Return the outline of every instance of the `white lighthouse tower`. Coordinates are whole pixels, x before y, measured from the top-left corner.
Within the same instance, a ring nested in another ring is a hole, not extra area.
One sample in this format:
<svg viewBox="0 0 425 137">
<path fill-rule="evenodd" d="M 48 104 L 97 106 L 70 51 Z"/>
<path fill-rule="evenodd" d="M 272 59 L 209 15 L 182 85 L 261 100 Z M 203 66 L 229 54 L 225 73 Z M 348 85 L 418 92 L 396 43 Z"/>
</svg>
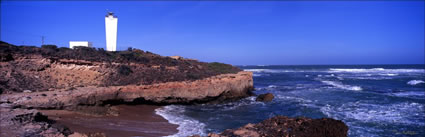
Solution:
<svg viewBox="0 0 425 137">
<path fill-rule="evenodd" d="M 108 13 L 105 18 L 105 22 L 106 38 L 107 51 L 116 51 L 117 35 L 117 26 L 118 18 L 115 16 L 114 16 L 112 12 L 108 12 Z"/>
</svg>

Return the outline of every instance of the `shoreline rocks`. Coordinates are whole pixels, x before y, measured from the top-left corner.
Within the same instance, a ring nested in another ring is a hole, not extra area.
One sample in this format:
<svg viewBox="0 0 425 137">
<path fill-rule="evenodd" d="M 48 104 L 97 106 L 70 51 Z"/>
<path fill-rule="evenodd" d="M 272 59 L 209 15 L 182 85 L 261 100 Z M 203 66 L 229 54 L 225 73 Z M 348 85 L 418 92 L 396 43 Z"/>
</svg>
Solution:
<svg viewBox="0 0 425 137">
<path fill-rule="evenodd" d="M 71 110 L 75 109 L 79 106 L 100 106 L 122 104 L 186 104 L 209 103 L 217 103 L 240 99 L 252 95 L 253 85 L 252 72 L 242 71 L 236 74 L 224 74 L 204 79 L 194 81 L 174 82 L 170 82 L 148 85 L 133 85 L 121 86 L 99 87 L 78 87 L 74 89 L 27 93 L 2 94 L 0 98 L 0 104 L 6 103 L 15 108 L 57 109 L 66 109 Z"/>
<path fill-rule="evenodd" d="M 68 136 L 79 136 L 82 134 L 76 133 L 71 135 L 71 131 L 65 127 L 57 124 L 40 113 L 35 109 L 60 109 L 71 110 L 96 115 L 108 114 L 113 111 L 111 106 L 121 104 L 175 104 L 218 103 L 243 98 L 252 95 L 253 86 L 252 73 L 243 71 L 236 74 L 224 74 L 204 79 L 194 81 L 174 82 L 170 82 L 148 85 L 133 85 L 121 86 L 99 87 L 78 87 L 74 89 L 60 90 L 40 92 L 4 94 L 0 96 L 1 121 L 0 129 L 10 131 L 0 136 Z M 91 135 L 81 135 L 85 137 Z"/>
<path fill-rule="evenodd" d="M 264 93 L 266 94 L 261 94 L 257 96 L 256 101 L 267 102 L 269 102 L 273 100 L 274 99 L 274 95 L 271 93 Z"/>
<path fill-rule="evenodd" d="M 0 136 L 53 136 L 57 137 L 69 135 L 73 133 L 67 128 L 61 125 L 55 123 L 55 121 L 50 120 L 47 116 L 43 115 L 35 109 L 16 109 L 6 108 L 0 107 L 1 114 L 0 119 L 1 120 L 0 127 L 2 131 Z"/>
<path fill-rule="evenodd" d="M 348 126 L 341 121 L 328 118 L 315 119 L 299 117 L 301 118 L 291 118 L 284 116 L 278 116 L 268 119 L 256 124 L 246 124 L 245 126 L 235 129 L 228 129 L 219 134 L 212 133 L 208 134 L 208 137 L 261 137 L 265 136 L 270 137 L 346 137 L 348 133 Z"/>
</svg>

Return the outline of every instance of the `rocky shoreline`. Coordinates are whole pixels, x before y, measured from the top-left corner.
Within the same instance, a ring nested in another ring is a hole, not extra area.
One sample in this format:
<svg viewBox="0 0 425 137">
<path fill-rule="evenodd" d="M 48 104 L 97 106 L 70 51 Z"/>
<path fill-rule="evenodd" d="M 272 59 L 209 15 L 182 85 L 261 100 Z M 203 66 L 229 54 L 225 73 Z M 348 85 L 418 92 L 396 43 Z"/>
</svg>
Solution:
<svg viewBox="0 0 425 137">
<path fill-rule="evenodd" d="M 62 129 L 56 129 L 49 120 L 35 109 L 62 109 L 78 111 L 85 113 L 102 115 L 110 113 L 110 106 L 121 104 L 182 104 L 205 103 L 221 103 L 219 102 L 238 99 L 252 95 L 253 86 L 252 73 L 243 71 L 236 74 L 224 74 L 200 80 L 179 82 L 171 82 L 149 85 L 134 85 L 122 86 L 100 87 L 81 87 L 70 90 L 60 90 L 44 92 L 25 93 L 3 94 L 0 98 L 0 104 L 2 111 L 2 124 L 0 125 L 2 129 L 8 129 L 11 127 L 16 127 L 15 132 L 9 134 L 21 136 L 42 134 L 40 135 L 49 135 L 51 134 L 68 136 L 70 131 Z M 20 122 L 13 120 L 24 116 L 24 120 L 19 120 Z M 44 120 L 38 120 L 40 116 L 45 117 Z M 29 124 L 38 126 L 24 126 Z M 41 125 L 45 128 L 39 128 Z M 37 131 L 34 127 L 39 129 Z"/>
<path fill-rule="evenodd" d="M 0 127 L 2 130 L 1 136 L 107 136 L 101 133 L 86 134 L 75 132 L 40 113 L 37 109 L 46 110 L 71 110 L 91 115 L 113 115 L 113 106 L 121 104 L 154 104 L 158 105 L 173 104 L 214 103 L 219 103 L 223 101 L 235 100 L 252 95 L 251 91 L 253 88 L 252 73 L 243 71 L 236 74 L 224 74 L 200 80 L 179 82 L 171 82 L 149 85 L 135 85 L 108 87 L 82 87 L 70 90 L 61 90 L 44 92 L 4 94 L 0 98 L 1 122 Z M 211 133 L 207 136 L 215 137 L 246 136 L 250 136 L 254 137 L 259 136 L 329 136 L 340 137 L 347 136 L 348 127 L 341 121 L 326 118 L 320 119 L 298 118 L 292 118 L 277 116 L 257 124 L 249 124 L 237 129 L 228 129 L 219 134 Z"/>
<path fill-rule="evenodd" d="M 14 108 L 56 109 L 65 109 L 72 110 L 77 108 L 80 106 L 104 106 L 110 104 L 114 105 L 119 104 L 137 103 L 142 104 L 186 104 L 201 103 L 226 101 L 243 98 L 252 95 L 253 86 L 252 73 L 243 71 L 236 74 L 224 74 L 200 80 L 179 82 L 171 82 L 149 85 L 138 85 L 99 87 L 79 87 L 74 89 L 43 92 L 25 93 L 5 94 L 0 97 L 0 103 L 5 104 Z"/>
<path fill-rule="evenodd" d="M 149 104 L 153 105 L 186 104 L 221 103 L 241 99 L 253 95 L 253 74 L 230 65 L 216 62 L 210 63 L 201 62 L 191 59 L 165 57 L 146 51 L 132 49 L 127 51 L 109 52 L 99 49 L 81 47 L 76 49 L 58 48 L 53 45 L 44 45 L 40 48 L 31 46 L 16 46 L 0 41 L 0 130 L 0 136 L 45 136 L 52 137 L 71 136 L 75 137 L 100 136 L 105 136 L 105 133 L 95 133 L 85 134 L 72 131 L 65 126 L 39 112 L 41 110 L 66 110 L 89 115 L 107 115 L 116 116 L 120 115 L 114 106 L 123 105 Z M 250 125 L 234 130 L 227 130 L 220 134 L 210 134 L 210 136 L 302 136 L 313 134 L 320 136 L 346 136 L 347 129 L 344 123 L 330 119 L 315 120 L 304 118 L 292 118 L 276 117 L 265 123 L 260 123 L 256 125 Z M 269 94 L 260 96 L 258 100 L 267 102 L 273 100 L 273 96 Z M 285 134 L 279 134 L 284 130 Z"/>
<path fill-rule="evenodd" d="M 256 124 L 251 124 L 251 123 L 236 129 L 228 129 L 218 134 L 212 133 L 208 134 L 208 137 L 233 137 L 237 136 L 248 137 L 347 137 L 348 127 L 341 121 L 328 118 L 314 119 L 301 117 L 297 118 L 291 118 L 283 116 L 276 116 Z"/>
</svg>

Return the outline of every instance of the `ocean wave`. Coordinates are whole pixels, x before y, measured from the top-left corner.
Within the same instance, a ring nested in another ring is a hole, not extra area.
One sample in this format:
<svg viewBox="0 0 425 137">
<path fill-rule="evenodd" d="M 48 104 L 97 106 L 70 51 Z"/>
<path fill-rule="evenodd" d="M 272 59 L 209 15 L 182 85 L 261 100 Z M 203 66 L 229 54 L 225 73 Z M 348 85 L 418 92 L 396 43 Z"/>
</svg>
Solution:
<svg viewBox="0 0 425 137">
<path fill-rule="evenodd" d="M 280 95 L 276 95 L 276 98 L 286 100 L 294 101 L 300 103 L 305 103 L 310 104 L 314 102 L 314 101 L 311 100 L 298 97 L 288 96 Z"/>
<path fill-rule="evenodd" d="M 269 85 L 268 88 L 277 88 L 277 86 L 275 85 Z"/>
<path fill-rule="evenodd" d="M 329 105 L 326 105 L 319 109 L 325 114 L 330 117 L 337 119 L 343 119 L 349 122 L 351 118 L 362 122 L 370 122 L 379 123 L 383 122 L 405 124 L 424 125 L 423 119 L 424 111 L 424 106 L 418 103 L 410 102 L 399 103 L 395 104 L 383 105 L 365 103 L 359 102 L 353 102 L 341 105 L 342 106 L 337 107 Z"/>
<path fill-rule="evenodd" d="M 178 125 L 178 133 L 168 136 L 171 137 L 176 137 L 189 136 L 197 134 L 202 136 L 206 136 L 205 127 L 206 125 L 192 118 L 188 117 L 184 115 L 185 110 L 184 106 L 174 105 L 169 105 L 167 106 L 155 109 L 156 114 L 161 116 L 170 122 L 170 123 Z"/>
<path fill-rule="evenodd" d="M 425 96 L 425 91 L 407 91 L 409 92 L 404 92 L 392 93 L 390 94 L 400 97 L 405 97 L 420 96 Z"/>
<path fill-rule="evenodd" d="M 425 69 L 393 69 L 375 68 L 368 69 L 354 68 L 331 68 L 330 67 L 329 72 L 334 73 L 383 73 L 391 75 L 398 75 L 395 73 L 425 73 Z"/>
<path fill-rule="evenodd" d="M 248 71 L 256 73 L 285 73 L 300 72 L 326 72 L 323 70 L 312 70 L 304 69 L 306 70 L 292 69 L 244 69 L 244 71 Z"/>
<path fill-rule="evenodd" d="M 407 84 L 411 85 L 415 85 L 423 83 L 425 83 L 424 81 L 420 80 L 410 80 L 412 81 L 408 81 Z"/>
<path fill-rule="evenodd" d="M 259 77 L 263 75 L 260 74 L 253 74 L 253 77 Z"/>
<path fill-rule="evenodd" d="M 288 73 L 295 72 L 302 73 L 306 72 L 311 73 L 364 73 L 362 74 L 367 73 L 366 75 L 373 76 L 371 75 L 391 76 L 397 76 L 401 73 L 425 73 L 425 69 L 394 69 L 374 68 L 369 69 L 359 68 L 330 68 L 328 69 L 244 69 L 244 71 L 250 71 L 256 73 Z"/>
<path fill-rule="evenodd" d="M 244 71 L 248 71 L 256 73 L 275 73 L 284 72 L 281 70 L 267 69 L 244 69 Z"/>
<path fill-rule="evenodd" d="M 343 78 L 348 79 L 363 80 L 385 80 L 394 79 L 390 77 L 380 76 L 373 76 L 375 77 L 370 76 L 366 77 L 367 76 L 347 76 Z"/>
<path fill-rule="evenodd" d="M 339 88 L 347 90 L 360 91 L 363 89 L 359 86 L 357 86 L 345 85 L 340 82 L 332 81 L 326 81 L 324 80 L 320 82 L 327 84 L 328 85 L 329 85 Z"/>
<path fill-rule="evenodd" d="M 319 108 L 319 106 L 317 104 L 318 101 L 316 100 L 312 100 L 306 99 L 299 97 L 287 96 L 279 95 L 274 96 L 278 99 L 282 100 L 286 100 L 283 102 L 297 102 L 299 105 L 312 108 Z"/>
<path fill-rule="evenodd" d="M 250 97 L 248 97 L 239 101 L 237 101 L 221 104 L 217 104 L 216 106 L 221 108 L 221 110 L 233 110 L 240 107 L 244 106 L 255 105 L 262 104 L 260 105 L 265 105 L 265 103 L 263 102 L 255 101 L 256 97 L 252 96 Z"/>
<path fill-rule="evenodd" d="M 380 74 L 378 75 L 385 76 L 398 76 L 398 74 L 390 73 L 383 73 L 385 74 Z"/>
</svg>

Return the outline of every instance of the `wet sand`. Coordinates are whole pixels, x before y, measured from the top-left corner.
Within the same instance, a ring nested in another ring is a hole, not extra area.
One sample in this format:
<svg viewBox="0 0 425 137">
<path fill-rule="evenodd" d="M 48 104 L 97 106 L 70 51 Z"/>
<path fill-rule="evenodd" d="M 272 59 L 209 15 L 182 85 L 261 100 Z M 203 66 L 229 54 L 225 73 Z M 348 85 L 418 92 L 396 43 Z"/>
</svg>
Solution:
<svg viewBox="0 0 425 137">
<path fill-rule="evenodd" d="M 42 113 L 49 116 L 49 118 L 54 120 L 68 127 L 73 131 L 83 133 L 93 133 L 100 132 L 104 133 L 109 137 L 123 137 L 138 136 L 149 137 L 164 136 L 171 135 L 177 133 L 177 125 L 171 124 L 165 119 L 160 116 L 155 114 L 155 109 L 160 107 L 159 106 L 145 105 L 136 105 L 132 106 L 124 105 L 117 106 L 119 112 L 119 116 L 94 116 L 79 114 L 74 112 L 62 110 L 41 110 Z"/>
</svg>

